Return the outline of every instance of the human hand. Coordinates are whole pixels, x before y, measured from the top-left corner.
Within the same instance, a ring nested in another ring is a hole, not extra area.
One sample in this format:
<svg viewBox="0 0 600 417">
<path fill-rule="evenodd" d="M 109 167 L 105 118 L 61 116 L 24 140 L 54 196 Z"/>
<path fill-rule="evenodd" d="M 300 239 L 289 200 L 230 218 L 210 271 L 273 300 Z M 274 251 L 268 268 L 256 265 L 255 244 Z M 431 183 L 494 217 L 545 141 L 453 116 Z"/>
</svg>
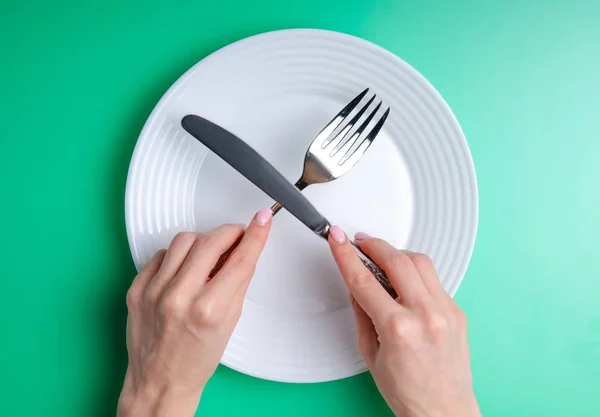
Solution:
<svg viewBox="0 0 600 417">
<path fill-rule="evenodd" d="M 386 242 L 363 234 L 358 234 L 355 243 L 385 271 L 399 297 L 393 300 L 359 259 L 343 231 L 335 225 L 330 231 L 329 241 L 332 252 L 351 294 L 358 334 L 358 347 L 380 391 L 390 407 L 398 417 L 462 417 L 481 416 L 473 390 L 467 336 L 467 324 L 465 315 L 442 287 L 431 260 L 423 254 L 397 250 Z"/>
<path fill-rule="evenodd" d="M 241 314 L 243 301 L 258 259 L 267 239 L 271 223 L 271 211 L 264 208 L 256 215 L 247 229 L 237 225 L 224 225 L 206 233 L 180 233 L 173 240 L 168 250 L 158 251 L 142 269 L 134 280 L 127 294 L 127 302 L 129 313 L 127 327 L 127 343 L 129 363 L 119 403 L 118 415 L 122 417 L 131 416 L 194 416 L 204 386 L 215 370 Z M 241 237 L 241 241 L 220 270 L 212 279 L 207 278 L 222 254 Z"/>
</svg>

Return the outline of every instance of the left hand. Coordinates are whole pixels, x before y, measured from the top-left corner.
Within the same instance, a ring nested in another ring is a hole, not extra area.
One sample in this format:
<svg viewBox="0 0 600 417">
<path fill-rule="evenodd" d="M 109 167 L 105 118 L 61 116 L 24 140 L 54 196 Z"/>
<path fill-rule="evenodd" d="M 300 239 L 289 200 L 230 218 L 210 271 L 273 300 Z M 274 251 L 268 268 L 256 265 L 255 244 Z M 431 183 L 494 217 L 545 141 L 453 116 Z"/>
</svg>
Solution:
<svg viewBox="0 0 600 417">
<path fill-rule="evenodd" d="M 174 238 L 168 250 L 158 251 L 133 281 L 127 295 L 127 302 L 129 313 L 127 327 L 127 343 L 129 362 L 118 410 L 118 416 L 194 416 L 202 391 L 218 364 L 241 313 L 243 301 L 257 262 L 267 239 L 271 223 L 271 211 L 265 208 L 256 215 L 247 229 L 237 225 L 224 225 L 206 233 L 180 233 Z M 209 280 L 208 276 L 221 255 L 243 235 L 241 242 L 215 277 Z"/>
</svg>

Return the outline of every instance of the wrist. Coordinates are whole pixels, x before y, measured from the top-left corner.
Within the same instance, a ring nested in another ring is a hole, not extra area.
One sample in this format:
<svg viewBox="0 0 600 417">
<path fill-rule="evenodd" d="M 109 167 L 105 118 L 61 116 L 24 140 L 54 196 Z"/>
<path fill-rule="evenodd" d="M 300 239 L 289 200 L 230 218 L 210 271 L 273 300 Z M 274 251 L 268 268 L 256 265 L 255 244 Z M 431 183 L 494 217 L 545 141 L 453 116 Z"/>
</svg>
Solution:
<svg viewBox="0 0 600 417">
<path fill-rule="evenodd" d="M 432 408 L 428 407 L 414 407 L 416 406 L 408 407 L 403 404 L 389 404 L 395 416 L 402 417 L 481 417 L 481 413 L 476 398 L 474 397 L 458 402 L 439 405 Z"/>
<path fill-rule="evenodd" d="M 193 417 L 197 409 L 202 391 L 202 388 L 193 393 L 180 391 L 167 386 L 163 387 L 150 386 L 146 385 L 138 388 L 135 392 L 123 392 L 119 401 L 117 415 L 119 417 L 154 417 L 171 416 L 175 415 L 184 417 L 188 416 Z"/>
</svg>

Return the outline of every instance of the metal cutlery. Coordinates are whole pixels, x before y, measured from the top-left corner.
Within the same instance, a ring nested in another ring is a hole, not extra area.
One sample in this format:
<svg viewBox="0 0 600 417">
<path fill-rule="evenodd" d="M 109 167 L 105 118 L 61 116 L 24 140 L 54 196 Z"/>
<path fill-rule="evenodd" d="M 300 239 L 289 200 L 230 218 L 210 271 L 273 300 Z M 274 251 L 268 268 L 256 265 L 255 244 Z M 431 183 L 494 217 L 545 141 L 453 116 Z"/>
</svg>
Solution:
<svg viewBox="0 0 600 417">
<path fill-rule="evenodd" d="M 332 181 L 340 177 L 351 169 L 364 154 L 379 133 L 389 114 L 390 108 L 385 111 L 368 133 L 364 134 L 366 129 L 372 121 L 382 105 L 381 100 L 377 105 L 353 132 L 354 127 L 360 120 L 375 100 L 376 95 L 372 96 L 364 106 L 348 121 L 349 116 L 367 94 L 370 89 L 367 88 L 345 106 L 317 135 L 309 147 L 305 156 L 303 172 L 300 178 L 294 185 L 301 191 L 309 185 Z M 274 216 L 282 207 L 279 203 L 275 203 L 271 208 Z M 344 121 L 348 122 L 336 132 Z"/>
<path fill-rule="evenodd" d="M 281 175 L 274 167 L 252 148 L 238 137 L 219 126 L 199 116 L 193 115 L 187 115 L 181 120 L 182 127 L 226 162 L 276 201 L 321 238 L 328 239 L 331 223 L 322 216 L 304 195 Z M 385 289 L 394 298 L 398 297 L 384 271 L 370 258 L 352 243 L 360 259 Z M 211 275 L 221 266 L 216 265 Z"/>
</svg>

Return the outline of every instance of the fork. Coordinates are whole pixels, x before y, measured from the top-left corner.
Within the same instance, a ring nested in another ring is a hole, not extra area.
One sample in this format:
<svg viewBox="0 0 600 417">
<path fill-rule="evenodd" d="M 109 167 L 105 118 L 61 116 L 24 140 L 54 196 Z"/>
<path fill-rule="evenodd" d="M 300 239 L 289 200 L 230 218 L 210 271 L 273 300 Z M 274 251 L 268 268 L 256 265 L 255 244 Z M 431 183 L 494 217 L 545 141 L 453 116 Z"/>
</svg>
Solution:
<svg viewBox="0 0 600 417">
<path fill-rule="evenodd" d="M 364 106 L 334 135 L 333 134 L 349 116 L 367 94 L 370 88 L 367 88 L 346 105 L 317 135 L 309 147 L 305 156 L 303 172 L 301 177 L 294 185 L 301 191 L 313 184 L 323 183 L 332 181 L 340 177 L 350 170 L 361 158 L 372 143 L 384 124 L 390 112 L 389 107 L 366 135 L 362 135 L 381 107 L 381 100 L 375 108 L 365 119 L 355 131 L 350 135 L 351 131 L 375 100 L 376 95 L 372 96 Z M 282 207 L 279 203 L 275 203 L 271 208 L 274 216 Z"/>
<path fill-rule="evenodd" d="M 354 132 L 350 135 L 351 131 L 375 100 L 376 94 L 372 96 L 364 106 L 335 134 L 337 130 L 359 104 L 369 91 L 368 87 L 346 105 L 316 136 L 306 153 L 302 175 L 295 185 L 301 192 L 309 185 L 333 181 L 348 172 L 360 159 L 371 145 L 383 126 L 390 112 L 389 106 L 369 132 L 365 136 L 363 133 L 372 121 L 382 105 L 382 100 L 377 105 Z M 396 299 L 398 295 L 392 286 L 384 271 L 350 239 L 352 246 L 363 263 L 392 298 Z M 273 216 L 283 207 L 276 202 L 271 208 Z"/>
<path fill-rule="evenodd" d="M 352 130 L 375 100 L 376 95 L 372 96 L 364 106 L 336 133 L 335 132 L 349 116 L 367 94 L 370 89 L 367 88 L 346 105 L 316 136 L 306 152 L 302 176 L 294 185 L 301 191 L 313 184 L 330 182 L 340 177 L 351 169 L 361 158 L 377 136 L 384 124 L 390 112 L 389 107 L 366 135 L 362 135 L 373 119 L 383 104 L 381 100 L 354 132 L 350 134 Z M 353 246 L 361 260 L 390 295 L 395 299 L 397 295 L 383 271 L 351 240 Z M 222 254 L 209 275 L 211 279 L 220 269 L 241 240 L 241 236 L 227 251 Z M 276 202 L 271 208 L 274 217 L 283 207 Z"/>
</svg>

